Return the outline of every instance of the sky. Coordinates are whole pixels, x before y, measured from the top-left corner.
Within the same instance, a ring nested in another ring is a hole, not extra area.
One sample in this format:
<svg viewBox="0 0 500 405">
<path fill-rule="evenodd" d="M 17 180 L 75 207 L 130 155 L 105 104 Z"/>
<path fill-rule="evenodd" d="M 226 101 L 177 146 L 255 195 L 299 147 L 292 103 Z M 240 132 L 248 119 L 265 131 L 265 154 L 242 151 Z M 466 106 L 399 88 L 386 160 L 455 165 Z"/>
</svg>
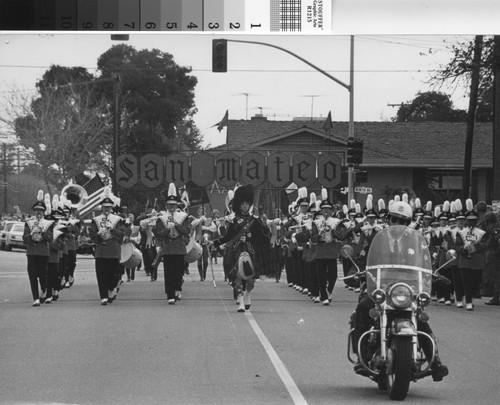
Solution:
<svg viewBox="0 0 500 405">
<path fill-rule="evenodd" d="M 405 13 L 408 23 L 405 28 L 400 17 L 392 34 L 388 34 L 394 15 L 385 13 L 384 18 L 366 11 L 366 1 L 352 0 L 359 9 L 352 9 L 345 15 L 358 16 L 349 27 L 348 20 L 337 13 L 331 24 L 339 28 L 334 32 L 320 35 L 264 34 L 253 36 L 248 34 L 232 35 L 225 33 L 158 33 L 134 32 L 125 43 L 137 49 L 157 49 L 172 54 L 177 64 L 190 67 L 198 80 L 195 92 L 195 101 L 198 112 L 193 118 L 204 139 L 204 147 L 225 144 L 226 128 L 219 132 L 214 125 L 221 120 L 228 109 L 230 119 L 248 119 L 256 114 L 262 114 L 273 120 L 290 120 L 294 118 L 326 117 L 331 111 L 333 121 L 349 121 L 349 93 L 345 88 L 286 52 L 266 46 L 229 41 L 228 46 L 228 73 L 212 73 L 211 68 L 212 40 L 216 38 L 262 42 L 282 47 L 302 57 L 344 83 L 349 85 L 350 53 L 350 34 L 354 34 L 354 121 L 386 121 L 395 116 L 398 108 L 390 105 L 413 100 L 419 91 L 428 91 L 434 89 L 427 83 L 432 73 L 450 60 L 452 56 L 449 47 L 453 42 L 473 39 L 469 32 L 471 24 L 467 24 L 468 29 L 459 30 L 463 23 L 455 15 L 456 10 L 463 10 L 468 1 L 455 1 L 456 7 L 452 8 L 450 24 L 433 22 L 427 27 L 418 27 L 417 22 Z M 52 64 L 67 66 L 82 66 L 95 74 L 98 57 L 114 45 L 122 42 L 112 41 L 109 33 L 17 32 L 0 31 L 0 105 L 15 92 L 34 92 L 35 84 Z M 467 109 L 468 100 L 466 88 L 442 88 L 441 91 L 451 95 L 455 108 Z M 334 11 L 350 8 L 345 1 L 334 2 Z M 481 27 L 490 29 L 484 19 Z M 393 13 L 404 13 L 395 6 Z M 428 6 L 428 0 L 418 2 Z"/>
</svg>

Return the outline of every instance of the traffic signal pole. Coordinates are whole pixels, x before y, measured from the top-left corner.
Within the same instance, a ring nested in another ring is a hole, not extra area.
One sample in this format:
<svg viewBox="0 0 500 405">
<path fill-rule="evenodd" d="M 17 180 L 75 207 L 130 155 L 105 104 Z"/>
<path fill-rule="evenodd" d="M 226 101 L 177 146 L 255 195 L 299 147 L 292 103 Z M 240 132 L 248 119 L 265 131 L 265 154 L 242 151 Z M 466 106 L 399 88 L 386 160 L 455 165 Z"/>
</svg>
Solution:
<svg viewBox="0 0 500 405">
<path fill-rule="evenodd" d="M 229 39 L 225 40 L 212 40 L 215 41 L 235 42 L 261 45 L 271 47 L 287 53 L 302 61 L 349 91 L 349 118 L 348 141 L 354 141 L 354 62 L 354 36 L 350 35 L 350 83 L 346 84 L 312 63 L 298 55 L 286 49 L 279 46 L 263 42 L 242 40 Z M 354 195 L 354 168 L 352 164 L 348 164 L 348 204 Z M 227 66 L 219 70 L 213 70 L 216 71 L 225 72 L 227 67 Z M 213 41 L 213 52 L 215 52 L 216 43 Z"/>
</svg>

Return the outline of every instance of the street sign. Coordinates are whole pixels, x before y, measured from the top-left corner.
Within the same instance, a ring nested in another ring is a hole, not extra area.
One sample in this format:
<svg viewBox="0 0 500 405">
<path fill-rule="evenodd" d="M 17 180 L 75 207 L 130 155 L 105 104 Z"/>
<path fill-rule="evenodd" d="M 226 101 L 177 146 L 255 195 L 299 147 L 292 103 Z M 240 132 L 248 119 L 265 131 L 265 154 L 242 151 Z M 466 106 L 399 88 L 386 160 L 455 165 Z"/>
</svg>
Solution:
<svg viewBox="0 0 500 405">
<path fill-rule="evenodd" d="M 354 192 L 362 194 L 365 194 L 372 193 L 372 188 L 370 187 L 355 187 L 354 190 Z"/>
</svg>

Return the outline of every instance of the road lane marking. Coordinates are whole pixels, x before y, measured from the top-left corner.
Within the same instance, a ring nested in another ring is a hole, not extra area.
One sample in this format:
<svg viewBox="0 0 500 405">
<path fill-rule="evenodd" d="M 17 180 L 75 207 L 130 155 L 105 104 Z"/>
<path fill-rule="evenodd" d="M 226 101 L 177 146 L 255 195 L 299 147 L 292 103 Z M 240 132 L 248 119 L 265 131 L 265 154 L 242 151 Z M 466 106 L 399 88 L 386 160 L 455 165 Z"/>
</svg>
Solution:
<svg viewBox="0 0 500 405">
<path fill-rule="evenodd" d="M 300 405 L 307 405 L 307 401 L 303 396 L 294 381 L 287 369 L 263 332 L 257 323 L 250 311 L 245 311 L 245 314 L 254 332 L 258 337 L 274 367 L 290 395 L 294 403 Z"/>
</svg>

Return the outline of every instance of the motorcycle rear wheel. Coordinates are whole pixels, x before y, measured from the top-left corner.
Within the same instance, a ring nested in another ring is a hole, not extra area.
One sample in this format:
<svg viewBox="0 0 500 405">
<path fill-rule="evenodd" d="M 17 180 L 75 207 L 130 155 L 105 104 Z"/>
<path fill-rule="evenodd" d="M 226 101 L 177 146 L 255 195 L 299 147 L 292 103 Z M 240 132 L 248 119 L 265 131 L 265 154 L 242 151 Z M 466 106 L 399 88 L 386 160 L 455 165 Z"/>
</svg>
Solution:
<svg viewBox="0 0 500 405">
<path fill-rule="evenodd" d="M 412 376 L 412 338 L 408 336 L 393 337 L 388 353 L 387 380 L 390 400 L 404 400 L 407 395 Z"/>
</svg>

